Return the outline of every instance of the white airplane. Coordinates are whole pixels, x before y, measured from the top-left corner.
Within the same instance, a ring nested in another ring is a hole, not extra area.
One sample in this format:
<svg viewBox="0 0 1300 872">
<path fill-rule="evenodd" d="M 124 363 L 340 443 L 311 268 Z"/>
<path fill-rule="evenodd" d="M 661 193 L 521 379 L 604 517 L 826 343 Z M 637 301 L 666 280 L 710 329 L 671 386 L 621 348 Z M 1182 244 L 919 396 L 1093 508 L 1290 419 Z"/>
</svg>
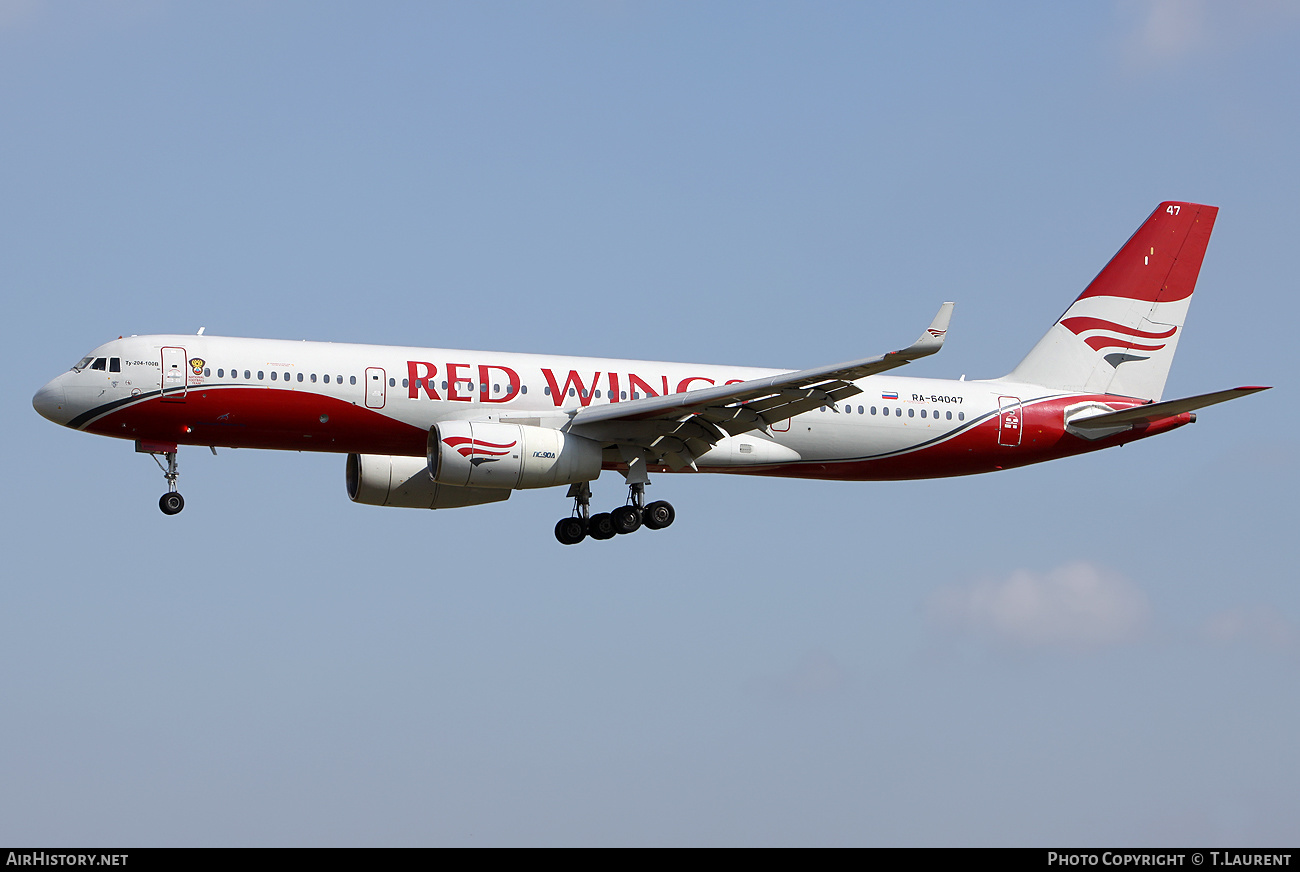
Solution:
<svg viewBox="0 0 1300 872">
<path fill-rule="evenodd" d="M 990 381 L 906 378 L 893 371 L 941 349 L 954 304 L 946 302 L 916 343 L 880 356 L 795 372 L 729 366 L 238 338 L 192 335 L 131 336 L 103 344 L 36 392 L 32 405 L 45 418 L 74 429 L 135 441 L 136 451 L 154 455 L 169 485 L 159 507 L 170 516 L 185 506 L 176 488 L 178 445 L 346 452 L 347 493 L 355 503 L 433 509 L 461 507 L 505 500 L 516 489 L 569 485 L 574 510 L 555 525 L 556 539 L 565 544 L 669 526 L 676 515 L 669 502 L 643 502 L 650 472 L 721 472 L 854 481 L 929 478 L 995 471 L 1106 448 L 1172 430 L 1195 420 L 1194 410 L 1268 388 L 1242 387 L 1162 403 L 1161 397 L 1218 209 L 1193 203 L 1163 202 L 1010 374 Z M 620 471 L 629 485 L 626 503 L 613 511 L 590 514 L 590 484 L 607 468 Z"/>
</svg>

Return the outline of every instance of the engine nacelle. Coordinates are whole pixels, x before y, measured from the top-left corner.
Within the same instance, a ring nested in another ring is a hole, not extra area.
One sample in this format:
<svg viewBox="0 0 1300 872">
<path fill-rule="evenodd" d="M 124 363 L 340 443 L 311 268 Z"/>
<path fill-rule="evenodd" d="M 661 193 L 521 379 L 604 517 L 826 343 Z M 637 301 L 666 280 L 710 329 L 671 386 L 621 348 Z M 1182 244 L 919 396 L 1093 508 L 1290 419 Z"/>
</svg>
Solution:
<svg viewBox="0 0 1300 872">
<path fill-rule="evenodd" d="M 536 488 L 590 481 L 599 477 L 602 461 L 602 446 L 598 442 L 551 428 L 491 422 L 471 422 L 456 421 L 440 423 L 431 428 L 428 443 L 428 462 L 434 482 L 461 487 L 515 489 Z"/>
<path fill-rule="evenodd" d="M 456 508 L 505 500 L 511 495 L 509 490 L 462 487 L 436 483 L 429 475 L 426 459 L 417 457 L 348 454 L 346 476 L 348 496 L 354 502 L 373 505 L 430 509 Z"/>
</svg>

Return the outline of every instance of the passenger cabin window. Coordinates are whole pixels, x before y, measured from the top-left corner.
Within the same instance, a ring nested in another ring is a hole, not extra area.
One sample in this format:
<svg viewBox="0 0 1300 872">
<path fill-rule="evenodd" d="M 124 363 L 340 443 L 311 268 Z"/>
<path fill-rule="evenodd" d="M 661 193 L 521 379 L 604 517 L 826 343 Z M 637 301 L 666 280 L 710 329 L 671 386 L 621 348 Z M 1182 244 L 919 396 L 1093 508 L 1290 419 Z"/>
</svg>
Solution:
<svg viewBox="0 0 1300 872">
<path fill-rule="evenodd" d="M 349 381 L 350 385 L 355 385 L 356 383 L 356 377 L 354 376 L 350 376 Z"/>
<path fill-rule="evenodd" d="M 204 370 L 204 375 L 205 377 L 209 377 L 211 376 L 211 372 L 210 368 L 205 367 Z"/>
<path fill-rule="evenodd" d="M 297 381 L 301 383 L 304 379 L 304 374 L 300 372 L 298 373 L 297 374 Z M 313 380 L 314 382 L 314 378 L 313 376 Z"/>
<path fill-rule="evenodd" d="M 258 371 L 257 375 L 257 379 L 259 380 L 263 380 L 264 378 L 264 371 Z"/>
</svg>

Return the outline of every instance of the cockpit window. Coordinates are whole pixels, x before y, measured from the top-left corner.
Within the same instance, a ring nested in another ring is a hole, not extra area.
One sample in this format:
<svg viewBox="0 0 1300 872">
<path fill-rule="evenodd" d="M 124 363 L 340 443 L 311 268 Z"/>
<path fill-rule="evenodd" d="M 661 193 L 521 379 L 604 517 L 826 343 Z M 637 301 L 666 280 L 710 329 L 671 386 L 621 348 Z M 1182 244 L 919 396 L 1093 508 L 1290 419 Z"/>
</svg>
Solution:
<svg viewBox="0 0 1300 872">
<path fill-rule="evenodd" d="M 84 358 L 78 363 L 72 367 L 72 371 L 79 372 L 86 368 L 94 359 L 93 355 Z"/>
<path fill-rule="evenodd" d="M 106 367 L 106 358 L 96 358 L 90 367 L 92 370 L 103 371 Z"/>
<path fill-rule="evenodd" d="M 113 357 L 109 359 L 109 372 L 117 373 L 121 371 L 121 358 L 117 357 Z"/>
</svg>

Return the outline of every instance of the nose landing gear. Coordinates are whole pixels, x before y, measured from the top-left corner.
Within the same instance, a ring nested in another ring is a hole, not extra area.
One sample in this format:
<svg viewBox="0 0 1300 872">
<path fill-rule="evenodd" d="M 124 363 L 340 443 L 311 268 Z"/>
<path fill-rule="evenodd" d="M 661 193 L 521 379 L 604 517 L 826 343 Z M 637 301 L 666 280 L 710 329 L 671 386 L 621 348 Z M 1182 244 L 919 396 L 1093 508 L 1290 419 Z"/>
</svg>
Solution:
<svg viewBox="0 0 1300 872">
<path fill-rule="evenodd" d="M 140 441 L 136 442 L 136 451 L 140 453 L 148 453 L 158 465 L 168 483 L 168 491 L 159 498 L 159 508 L 165 515 L 175 515 L 182 511 L 185 503 L 183 497 L 177 490 L 178 469 L 177 456 L 177 445 L 166 443 L 150 443 Z M 158 455 L 164 456 L 168 462 L 165 468 Z"/>
</svg>

